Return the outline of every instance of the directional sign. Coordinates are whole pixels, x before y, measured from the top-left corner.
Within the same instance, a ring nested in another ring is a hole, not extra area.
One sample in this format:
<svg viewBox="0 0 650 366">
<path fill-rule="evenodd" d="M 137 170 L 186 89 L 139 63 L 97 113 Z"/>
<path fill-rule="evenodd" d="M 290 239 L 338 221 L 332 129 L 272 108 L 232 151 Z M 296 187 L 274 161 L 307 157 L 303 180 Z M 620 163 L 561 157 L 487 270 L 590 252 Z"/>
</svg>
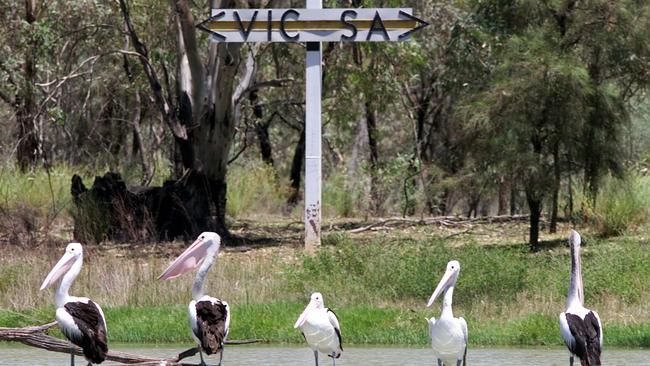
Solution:
<svg viewBox="0 0 650 366">
<path fill-rule="evenodd" d="M 349 42 L 382 41 L 401 41 L 406 39 L 414 32 L 428 25 L 428 23 L 414 16 L 411 8 L 382 8 L 334 9 L 212 9 L 212 16 L 197 27 L 212 34 L 212 40 L 219 42 L 305 42 L 338 41 Z"/>
<path fill-rule="evenodd" d="M 320 245 L 321 225 L 321 164 L 322 158 L 321 135 L 322 56 L 321 42 L 377 42 L 406 40 L 416 31 L 428 25 L 428 23 L 414 16 L 411 8 L 388 8 L 322 9 L 322 0 L 306 0 L 307 9 L 212 9 L 210 18 L 200 23 L 197 27 L 210 33 L 212 42 L 306 42 L 305 103 L 305 207 L 304 215 L 305 227 L 305 245 L 307 249 Z"/>
</svg>

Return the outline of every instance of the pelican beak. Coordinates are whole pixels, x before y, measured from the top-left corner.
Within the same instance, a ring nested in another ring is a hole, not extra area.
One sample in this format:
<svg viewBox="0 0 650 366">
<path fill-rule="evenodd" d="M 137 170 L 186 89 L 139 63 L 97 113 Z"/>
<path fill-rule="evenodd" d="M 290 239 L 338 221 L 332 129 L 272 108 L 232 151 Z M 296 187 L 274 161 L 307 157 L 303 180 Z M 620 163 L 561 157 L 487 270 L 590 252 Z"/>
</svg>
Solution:
<svg viewBox="0 0 650 366">
<path fill-rule="evenodd" d="M 76 255 L 66 252 L 52 269 L 43 282 L 40 288 L 42 290 L 49 286 L 56 281 L 70 269 L 76 260 Z"/>
<path fill-rule="evenodd" d="M 198 267 L 203 261 L 207 253 L 210 243 L 209 239 L 208 241 L 199 238 L 171 263 L 168 267 L 158 278 L 163 280 L 176 278 Z"/>
<path fill-rule="evenodd" d="M 427 308 L 431 306 L 439 295 L 446 290 L 447 287 L 453 283 L 454 279 L 454 271 L 447 270 L 443 276 L 441 280 L 434 291 L 427 304 Z"/>
<path fill-rule="evenodd" d="M 294 329 L 302 326 L 306 321 L 309 314 L 316 306 L 315 302 L 314 301 L 310 301 L 310 302 L 306 307 L 297 320 L 294 325 Z"/>
</svg>

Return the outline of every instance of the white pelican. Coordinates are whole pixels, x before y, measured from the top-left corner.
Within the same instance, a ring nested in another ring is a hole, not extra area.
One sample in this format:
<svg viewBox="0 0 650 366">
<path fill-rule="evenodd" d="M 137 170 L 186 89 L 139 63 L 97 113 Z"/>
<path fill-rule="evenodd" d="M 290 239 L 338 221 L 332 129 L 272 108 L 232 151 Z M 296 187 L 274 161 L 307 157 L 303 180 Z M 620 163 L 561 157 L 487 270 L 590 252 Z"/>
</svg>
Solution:
<svg viewBox="0 0 650 366">
<path fill-rule="evenodd" d="M 316 366 L 318 366 L 318 353 L 319 351 L 331 357 L 334 365 L 336 359 L 340 357 L 343 349 L 339 323 L 336 314 L 331 310 L 324 307 L 324 301 L 321 293 L 316 292 L 311 295 L 311 300 L 299 317 L 293 328 L 300 328 L 305 339 L 314 352 L 315 362 Z"/>
<path fill-rule="evenodd" d="M 569 242 L 571 254 L 571 268 L 569 289 L 566 310 L 560 314 L 560 328 L 564 341 L 570 352 L 570 365 L 574 364 L 574 355 L 579 358 L 582 366 L 592 366 L 601 365 L 600 357 L 603 341 L 602 325 L 598 314 L 594 311 L 588 309 L 583 306 L 584 297 L 581 270 L 580 248 L 581 240 L 580 236 L 576 231 L 572 230 L 569 238 Z"/>
<path fill-rule="evenodd" d="M 108 351 L 107 340 L 107 329 L 104 314 L 100 306 L 87 298 L 70 296 L 68 291 L 72 283 L 80 272 L 83 261 L 83 250 L 80 243 L 69 243 L 66 248 L 65 253 L 44 280 L 40 288 L 42 290 L 54 283 L 62 276 L 64 276 L 55 295 L 56 313 L 55 317 L 61 330 L 70 342 L 82 348 L 85 358 L 89 361 L 88 365 L 102 363 L 105 359 Z M 74 352 L 71 351 L 71 365 L 74 365 Z"/>
<path fill-rule="evenodd" d="M 438 365 L 455 366 L 466 365 L 466 358 L 468 335 L 467 322 L 461 317 L 457 318 L 453 317 L 452 302 L 453 293 L 460 269 L 460 265 L 458 261 L 453 260 L 448 263 L 445 273 L 429 300 L 427 307 L 431 306 L 439 295 L 444 292 L 441 317 L 437 320 L 433 317 L 428 320 L 432 347 L 437 358 Z"/>
<path fill-rule="evenodd" d="M 201 365 L 205 365 L 202 352 L 208 355 L 220 353 L 219 365 L 222 365 L 224 343 L 228 334 L 230 321 L 230 309 L 227 303 L 216 298 L 203 294 L 203 285 L 208 271 L 212 265 L 219 252 L 221 240 L 219 235 L 213 232 L 203 232 L 194 242 L 191 246 L 186 249 L 158 278 L 163 280 L 175 278 L 200 266 L 192 288 L 192 300 L 189 304 L 189 321 L 193 337 L 198 345 L 201 361 Z"/>
</svg>

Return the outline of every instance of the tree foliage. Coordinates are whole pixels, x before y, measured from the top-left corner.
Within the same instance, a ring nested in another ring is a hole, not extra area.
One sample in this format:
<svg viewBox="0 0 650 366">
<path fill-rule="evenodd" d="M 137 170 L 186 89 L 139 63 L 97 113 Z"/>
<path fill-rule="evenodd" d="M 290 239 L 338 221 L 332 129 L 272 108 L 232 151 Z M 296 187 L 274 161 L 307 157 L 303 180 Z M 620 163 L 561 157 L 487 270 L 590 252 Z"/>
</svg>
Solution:
<svg viewBox="0 0 650 366">
<path fill-rule="evenodd" d="M 542 218 L 548 214 L 552 231 L 560 215 L 574 217 L 573 192 L 581 191 L 595 203 L 603 179 L 608 176 L 623 177 L 627 168 L 642 169 L 647 162 L 645 135 L 647 116 L 647 89 L 650 79 L 650 4 L 637 0 L 517 0 L 392 1 L 326 0 L 326 7 L 373 7 L 414 6 L 416 14 L 432 23 L 407 43 L 324 44 L 323 142 L 325 177 L 332 176 L 337 188 L 356 193 L 345 196 L 345 214 L 458 214 L 531 213 L 530 246 L 536 248 Z M 149 186 L 158 176 L 177 179 L 197 174 L 197 191 L 210 202 L 214 228 L 226 232 L 225 206 L 229 165 L 244 166 L 259 159 L 271 167 L 269 180 L 282 187 L 288 213 L 299 202 L 304 145 L 304 47 L 300 44 L 216 45 L 205 34 L 195 31 L 194 24 L 208 15 L 209 4 L 178 0 L 163 4 L 135 0 L 107 3 L 82 0 L 73 2 L 28 0 L 23 6 L 0 0 L 0 33 L 3 56 L 0 60 L 0 125 L 7 133 L 0 135 L 0 156 L 25 170 L 62 163 L 131 173 L 131 182 Z M 218 7 L 303 7 L 302 2 L 284 0 L 262 1 L 215 1 Z"/>
</svg>

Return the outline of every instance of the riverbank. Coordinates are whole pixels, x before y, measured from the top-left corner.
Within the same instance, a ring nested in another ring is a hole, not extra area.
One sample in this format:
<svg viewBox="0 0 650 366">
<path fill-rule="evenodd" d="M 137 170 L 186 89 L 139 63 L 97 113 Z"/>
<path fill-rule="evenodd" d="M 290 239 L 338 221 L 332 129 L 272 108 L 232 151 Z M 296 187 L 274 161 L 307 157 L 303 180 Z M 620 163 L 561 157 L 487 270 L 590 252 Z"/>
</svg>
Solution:
<svg viewBox="0 0 650 366">
<path fill-rule="evenodd" d="M 313 256 L 306 256 L 295 243 L 271 246 L 228 248 L 222 252 L 216 266 L 211 270 L 206 292 L 228 301 L 233 311 L 230 338 L 235 339 L 256 338 L 273 343 L 301 343 L 303 338 L 292 326 L 313 291 L 322 291 L 327 306 L 333 308 L 340 317 L 345 342 L 349 344 L 408 345 L 426 345 L 428 341 L 426 317 L 439 315 L 439 303 L 428 309 L 424 305 L 451 259 L 460 259 L 462 269 L 454 296 L 454 313 L 468 320 L 471 343 L 478 346 L 539 345 L 562 345 L 557 316 L 564 308 L 568 284 L 569 252 L 563 239 L 545 241 L 543 250 L 532 253 L 512 235 L 512 227 L 495 226 L 489 228 L 494 234 L 489 239 L 475 234 L 449 236 L 428 228 L 367 234 L 363 236 L 339 233 L 328 235 L 322 248 Z M 184 342 L 189 340 L 186 313 L 192 275 L 170 281 L 156 281 L 158 274 L 186 244 L 173 243 L 138 247 L 116 246 L 87 247 L 84 269 L 73 287 L 73 293 L 90 297 L 104 306 L 111 342 Z M 586 305 L 598 311 L 603 321 L 606 345 L 620 347 L 650 347 L 650 244 L 643 234 L 604 240 L 584 234 L 583 258 Z M 22 249 L 16 247 L 11 250 L 4 248 L 0 263 L 0 326 L 21 326 L 48 322 L 53 319 L 52 290 L 38 291 L 41 281 L 61 254 L 61 248 L 45 247 Z"/>
</svg>

